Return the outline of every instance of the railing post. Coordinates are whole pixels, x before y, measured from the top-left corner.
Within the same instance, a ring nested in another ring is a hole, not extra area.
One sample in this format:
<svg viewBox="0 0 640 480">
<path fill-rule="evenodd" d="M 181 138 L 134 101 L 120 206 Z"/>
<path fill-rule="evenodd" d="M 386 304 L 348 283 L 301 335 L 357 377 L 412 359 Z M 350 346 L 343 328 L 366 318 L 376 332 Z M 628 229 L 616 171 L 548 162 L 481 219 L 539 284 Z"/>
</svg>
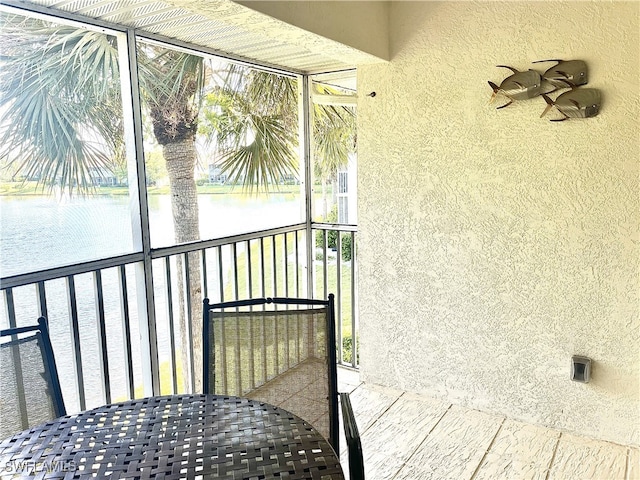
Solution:
<svg viewBox="0 0 640 480">
<path fill-rule="evenodd" d="M 109 367 L 109 360 L 106 336 L 107 331 L 102 274 L 102 270 L 95 270 L 93 274 L 94 295 L 96 312 L 96 321 L 98 344 L 98 354 L 99 368 L 97 373 L 99 374 L 103 389 L 103 395 L 104 403 L 111 403 L 111 387 Z"/>
<path fill-rule="evenodd" d="M 48 313 L 45 284 L 44 281 L 36 282 L 36 289 L 38 297 L 38 308 L 39 316 L 44 317 L 48 319 Z"/>
<path fill-rule="evenodd" d="M 359 343 L 357 334 L 359 327 L 357 304 L 357 267 L 356 236 L 356 232 L 351 232 L 351 316 L 352 354 L 352 360 L 351 364 L 353 368 L 358 368 L 358 357 Z"/>
<path fill-rule="evenodd" d="M 337 336 L 336 338 L 338 346 L 338 361 L 342 364 L 344 359 L 342 330 L 343 328 L 342 321 L 343 317 L 342 312 L 342 248 L 341 244 L 342 240 L 341 231 L 337 229 L 334 230 L 336 237 L 336 280 L 335 303 L 335 311 Z"/>
<path fill-rule="evenodd" d="M 132 337 L 131 332 L 129 308 L 129 301 L 127 285 L 126 268 L 125 264 L 118 267 L 118 286 L 120 293 L 119 297 L 120 305 L 120 315 L 122 323 L 123 339 L 124 371 L 126 374 L 126 384 L 127 398 L 133 398 L 135 393 L 135 383 L 132 359 L 132 347 L 131 343 Z"/>
<path fill-rule="evenodd" d="M 17 326 L 15 310 L 15 304 L 13 294 L 13 288 L 8 288 L 3 290 L 4 295 L 5 299 L 5 307 L 6 311 L 5 312 L 7 317 L 8 323 L 8 328 L 16 328 Z"/>
<path fill-rule="evenodd" d="M 186 315 L 187 320 L 186 325 L 186 329 L 187 341 L 189 353 L 189 372 L 183 372 L 184 375 L 189 375 L 191 393 L 196 392 L 196 365 L 197 363 L 195 358 L 196 352 L 194 347 L 193 312 L 194 305 L 192 305 L 191 273 L 190 262 L 190 256 L 194 253 L 184 253 L 182 260 L 183 264 L 184 280 Z"/>
<path fill-rule="evenodd" d="M 73 275 L 68 275 L 66 279 L 67 300 L 70 323 L 70 328 L 72 340 L 72 347 L 71 351 L 77 384 L 77 388 L 79 403 L 79 410 L 86 410 L 86 395 L 84 381 L 84 377 L 79 326 L 78 310 L 75 283 L 75 279 Z"/>
</svg>

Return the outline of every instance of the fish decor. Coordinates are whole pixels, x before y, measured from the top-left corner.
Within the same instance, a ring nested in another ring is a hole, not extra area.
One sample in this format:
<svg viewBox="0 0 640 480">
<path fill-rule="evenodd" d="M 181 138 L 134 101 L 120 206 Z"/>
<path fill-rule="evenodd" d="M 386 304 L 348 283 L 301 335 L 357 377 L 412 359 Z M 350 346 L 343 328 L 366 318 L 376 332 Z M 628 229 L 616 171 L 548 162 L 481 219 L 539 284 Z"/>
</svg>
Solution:
<svg viewBox="0 0 640 480">
<path fill-rule="evenodd" d="M 557 59 L 553 60 L 542 60 L 531 63 L 557 62 L 557 64 L 547 70 L 542 76 L 543 80 L 547 81 L 556 88 L 553 91 L 563 88 L 580 86 L 588 83 L 588 71 L 586 63 L 581 60 L 575 60 L 565 61 Z"/>
<path fill-rule="evenodd" d="M 502 94 L 508 98 L 509 102 L 497 108 L 498 109 L 504 108 L 508 106 L 516 100 L 522 100 L 532 98 L 538 96 L 541 92 L 541 86 L 542 80 L 540 74 L 534 70 L 520 71 L 508 66 L 502 65 L 497 65 L 497 67 L 510 69 L 513 73 L 512 75 L 503 80 L 499 86 L 490 81 L 488 82 L 493 91 L 489 104 L 493 102 L 498 94 Z"/>
<path fill-rule="evenodd" d="M 548 104 L 540 117 L 541 119 L 554 105 L 564 118 L 558 119 L 553 119 L 550 121 L 563 121 L 569 118 L 587 118 L 596 116 L 599 112 L 601 104 L 601 95 L 599 90 L 591 88 L 571 88 L 573 89 L 560 95 L 554 101 L 545 94 L 541 95 Z"/>
</svg>

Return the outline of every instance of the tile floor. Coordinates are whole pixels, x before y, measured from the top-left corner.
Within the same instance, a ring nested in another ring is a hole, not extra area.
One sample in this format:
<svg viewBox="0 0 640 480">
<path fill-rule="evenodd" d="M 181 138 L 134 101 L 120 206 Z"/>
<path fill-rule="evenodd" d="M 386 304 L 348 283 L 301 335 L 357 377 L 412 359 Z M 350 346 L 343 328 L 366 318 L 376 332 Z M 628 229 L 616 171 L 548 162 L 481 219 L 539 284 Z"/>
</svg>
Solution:
<svg viewBox="0 0 640 480">
<path fill-rule="evenodd" d="M 360 432 L 367 480 L 423 480 L 525 480 L 529 479 L 552 480 L 640 480 L 640 448 L 619 445 L 512 420 L 499 416 L 460 407 L 427 397 L 379 386 L 361 383 L 357 372 L 339 368 L 339 391 L 349 392 Z M 348 472 L 347 453 L 343 450 L 341 454 L 345 471 Z M 345 442 L 343 438 L 340 444 L 344 450 Z"/>
</svg>

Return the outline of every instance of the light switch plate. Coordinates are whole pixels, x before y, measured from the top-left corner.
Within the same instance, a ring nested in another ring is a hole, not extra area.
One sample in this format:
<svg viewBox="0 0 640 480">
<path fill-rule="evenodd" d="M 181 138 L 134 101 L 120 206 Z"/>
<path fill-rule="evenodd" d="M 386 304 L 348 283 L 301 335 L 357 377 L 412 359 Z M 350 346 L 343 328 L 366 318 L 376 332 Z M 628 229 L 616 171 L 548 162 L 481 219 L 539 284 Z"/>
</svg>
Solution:
<svg viewBox="0 0 640 480">
<path fill-rule="evenodd" d="M 591 373 L 591 367 L 592 361 L 590 358 L 582 356 L 572 356 L 571 363 L 571 380 L 578 382 L 584 383 L 588 383 L 590 381 Z"/>
</svg>

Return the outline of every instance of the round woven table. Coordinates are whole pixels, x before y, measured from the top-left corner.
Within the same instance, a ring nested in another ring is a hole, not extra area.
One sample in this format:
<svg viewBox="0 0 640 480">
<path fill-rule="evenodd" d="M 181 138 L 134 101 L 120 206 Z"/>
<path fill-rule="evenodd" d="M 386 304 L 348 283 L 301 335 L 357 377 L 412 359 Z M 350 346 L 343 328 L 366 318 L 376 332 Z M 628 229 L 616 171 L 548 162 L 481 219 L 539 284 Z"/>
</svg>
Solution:
<svg viewBox="0 0 640 480">
<path fill-rule="evenodd" d="M 158 479 L 265 479 L 276 478 L 299 479 L 344 479 L 339 460 L 330 445 L 311 425 L 287 411 L 264 403 L 236 397 L 209 395 L 175 395 L 146 398 L 107 405 L 77 414 L 66 416 L 19 433 L 0 442 L 0 479 L 30 476 L 39 478 Z"/>
</svg>

